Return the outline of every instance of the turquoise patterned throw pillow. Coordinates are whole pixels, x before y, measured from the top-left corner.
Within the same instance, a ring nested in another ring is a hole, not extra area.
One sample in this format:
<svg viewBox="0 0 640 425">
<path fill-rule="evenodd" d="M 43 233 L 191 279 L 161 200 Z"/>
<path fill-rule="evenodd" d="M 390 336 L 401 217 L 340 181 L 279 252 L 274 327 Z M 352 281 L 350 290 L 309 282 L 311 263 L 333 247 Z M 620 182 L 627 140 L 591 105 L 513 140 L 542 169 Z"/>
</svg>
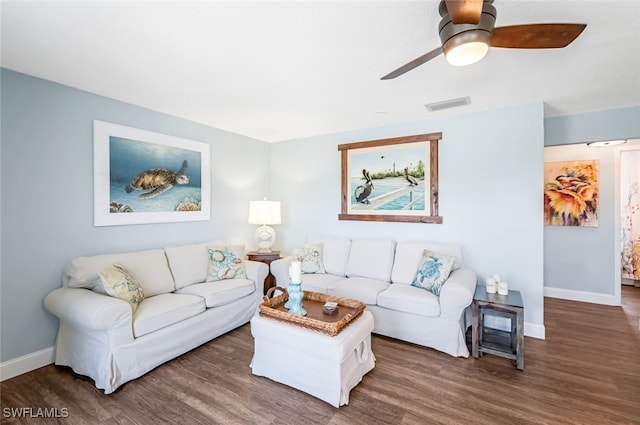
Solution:
<svg viewBox="0 0 640 425">
<path fill-rule="evenodd" d="M 207 281 L 215 281 L 238 278 L 246 278 L 245 264 L 243 260 L 244 254 L 244 247 L 240 246 L 210 246 L 207 248 L 209 259 Z"/>
<path fill-rule="evenodd" d="M 441 288 L 450 274 L 453 268 L 455 257 L 449 255 L 436 253 L 426 250 L 423 253 L 422 261 L 418 269 L 415 277 L 412 283 L 412 286 L 420 287 L 429 291 L 439 297 Z"/>
<path fill-rule="evenodd" d="M 297 260 L 301 262 L 301 272 L 307 274 L 322 273 L 326 273 L 323 261 L 322 245 L 305 245 L 301 246 L 294 246 L 292 249 L 292 256 Z"/>
</svg>

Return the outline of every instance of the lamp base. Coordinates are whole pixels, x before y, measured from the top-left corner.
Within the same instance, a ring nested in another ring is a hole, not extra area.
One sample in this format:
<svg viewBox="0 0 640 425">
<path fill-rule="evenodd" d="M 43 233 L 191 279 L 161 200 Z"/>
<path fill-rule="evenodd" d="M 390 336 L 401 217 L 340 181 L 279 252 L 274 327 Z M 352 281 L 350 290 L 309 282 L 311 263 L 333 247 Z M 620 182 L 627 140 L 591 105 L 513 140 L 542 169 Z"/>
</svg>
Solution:
<svg viewBox="0 0 640 425">
<path fill-rule="evenodd" d="M 276 239 L 276 233 L 274 229 L 268 226 L 264 225 L 257 228 L 254 235 L 258 248 L 258 252 L 272 252 L 271 247 L 274 243 Z"/>
</svg>

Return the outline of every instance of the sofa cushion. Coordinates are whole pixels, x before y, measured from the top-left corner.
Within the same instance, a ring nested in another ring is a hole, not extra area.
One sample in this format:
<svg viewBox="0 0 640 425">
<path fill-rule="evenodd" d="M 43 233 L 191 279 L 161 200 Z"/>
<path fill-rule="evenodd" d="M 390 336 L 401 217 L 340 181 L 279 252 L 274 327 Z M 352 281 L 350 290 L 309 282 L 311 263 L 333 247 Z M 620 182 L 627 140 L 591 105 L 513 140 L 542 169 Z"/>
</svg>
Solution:
<svg viewBox="0 0 640 425">
<path fill-rule="evenodd" d="M 132 274 L 125 268 L 117 263 L 99 272 L 102 284 L 101 286 L 108 295 L 127 301 L 132 306 L 132 313 L 135 313 L 139 305 L 144 299 L 144 293 L 142 288 Z"/>
<path fill-rule="evenodd" d="M 201 283 L 187 286 L 177 291 L 180 294 L 187 294 L 196 295 L 204 299 L 206 307 L 209 308 L 225 305 L 247 296 L 255 292 L 256 288 L 255 283 L 248 279 L 242 279 L 231 279 Z"/>
<path fill-rule="evenodd" d="M 206 243 L 187 245 L 171 247 L 166 247 L 165 250 L 168 262 L 175 281 L 175 288 L 178 289 L 196 283 L 204 282 L 206 280 L 209 262 L 207 247 Z"/>
<path fill-rule="evenodd" d="M 425 250 L 423 254 L 423 260 L 411 285 L 425 289 L 438 296 L 440 295 L 440 289 L 449 276 L 452 270 L 455 258 L 446 254 L 436 253 L 431 251 Z"/>
<path fill-rule="evenodd" d="M 440 307 L 439 298 L 431 292 L 413 286 L 400 284 L 391 284 L 386 290 L 378 293 L 377 306 L 391 310 L 398 311 L 429 317 L 436 317 L 440 316 Z"/>
<path fill-rule="evenodd" d="M 463 264 L 462 251 L 462 246 L 455 244 L 451 244 L 424 242 L 415 242 L 399 242 L 396 247 L 394 263 L 391 275 L 391 281 L 394 283 L 401 283 L 410 285 L 415 277 L 416 271 L 422 262 L 422 255 L 425 250 L 451 255 L 455 257 L 453 271 L 461 268 Z"/>
<path fill-rule="evenodd" d="M 153 332 L 160 329 L 202 313 L 205 309 L 204 298 L 196 296 L 171 293 L 169 294 L 162 294 L 147 298 L 142 302 L 133 318 L 133 331 L 136 338 Z"/>
<path fill-rule="evenodd" d="M 329 286 L 336 281 L 344 279 L 344 276 L 340 276 L 332 274 L 304 274 L 302 277 L 302 289 L 306 291 L 312 291 L 317 292 L 326 293 Z"/>
<path fill-rule="evenodd" d="M 151 297 L 159 294 L 172 292 L 175 288 L 173 279 L 163 248 L 135 252 L 99 255 L 86 257 L 76 257 L 66 266 L 63 278 L 63 285 L 74 288 L 88 288 L 92 289 L 99 277 L 98 272 L 116 263 L 121 265 L 129 271 L 136 279 L 142 288 L 146 297 Z"/>
<path fill-rule="evenodd" d="M 323 244 L 305 244 L 307 245 L 296 246 L 292 247 L 292 257 L 301 262 L 301 270 L 303 274 L 325 273 L 325 269 L 323 259 Z"/>
<path fill-rule="evenodd" d="M 393 265 L 395 248 L 395 242 L 384 239 L 380 240 L 372 239 L 358 239 L 352 241 L 346 271 L 347 277 L 358 276 L 390 282 L 391 270 Z"/>
<path fill-rule="evenodd" d="M 209 262 L 208 264 L 207 281 L 215 281 L 229 279 L 239 279 L 246 278 L 246 274 L 244 262 L 244 246 L 225 246 L 211 245 L 207 247 Z"/>
<path fill-rule="evenodd" d="M 346 276 L 346 266 L 351 245 L 351 240 L 343 237 L 310 237 L 307 242 L 311 244 L 323 244 L 323 261 L 326 272 L 335 275 Z"/>
<path fill-rule="evenodd" d="M 353 298 L 361 301 L 369 305 L 376 305 L 378 294 L 389 286 L 388 282 L 380 280 L 362 277 L 352 277 L 337 281 L 332 284 L 326 289 L 329 294 L 337 295 L 342 297 Z"/>
</svg>

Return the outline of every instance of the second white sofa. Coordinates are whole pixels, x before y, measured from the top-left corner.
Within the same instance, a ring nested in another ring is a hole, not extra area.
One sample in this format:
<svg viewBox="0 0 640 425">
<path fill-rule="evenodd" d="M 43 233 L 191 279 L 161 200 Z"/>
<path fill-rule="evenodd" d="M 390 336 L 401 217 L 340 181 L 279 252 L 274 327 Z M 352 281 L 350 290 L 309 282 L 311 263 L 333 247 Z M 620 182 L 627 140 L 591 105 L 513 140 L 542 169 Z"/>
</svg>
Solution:
<svg viewBox="0 0 640 425">
<path fill-rule="evenodd" d="M 462 246 L 455 244 L 434 243 L 423 241 L 397 242 L 386 239 L 353 239 L 334 237 L 320 237 L 308 240 L 304 247 L 292 247 L 290 252 L 313 249 L 321 256 L 324 272 L 303 274 L 302 279 L 303 290 L 327 293 L 362 300 L 374 318 L 374 333 L 399 339 L 438 350 L 454 356 L 469 357 L 465 334 L 468 324 L 465 311 L 472 302 L 477 280 L 475 271 L 463 265 Z M 411 285 L 415 278 L 425 250 L 455 257 L 452 271 L 437 295 L 425 289 Z M 289 284 L 288 270 L 293 257 L 289 256 L 272 262 L 270 266 L 278 286 L 285 287 Z"/>
</svg>

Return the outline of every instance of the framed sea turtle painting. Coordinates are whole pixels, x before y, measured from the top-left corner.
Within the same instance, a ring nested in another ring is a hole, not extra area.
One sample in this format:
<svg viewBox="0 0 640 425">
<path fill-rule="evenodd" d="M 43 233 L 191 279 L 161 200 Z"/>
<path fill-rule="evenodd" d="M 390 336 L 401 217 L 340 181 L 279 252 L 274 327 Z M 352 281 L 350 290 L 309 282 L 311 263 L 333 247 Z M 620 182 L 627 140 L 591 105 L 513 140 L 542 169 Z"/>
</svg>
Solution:
<svg viewBox="0 0 640 425">
<path fill-rule="evenodd" d="M 102 121 L 93 120 L 94 140 L 94 226 L 103 226 L 190 221 L 210 220 L 210 148 L 209 144 Z"/>
<path fill-rule="evenodd" d="M 340 220 L 386 221 L 422 223 L 442 223 L 442 218 L 438 213 L 438 143 L 442 136 L 442 132 L 352 143 L 339 145 L 338 149 L 341 153 L 342 173 L 341 178 L 342 192 Z"/>
</svg>

